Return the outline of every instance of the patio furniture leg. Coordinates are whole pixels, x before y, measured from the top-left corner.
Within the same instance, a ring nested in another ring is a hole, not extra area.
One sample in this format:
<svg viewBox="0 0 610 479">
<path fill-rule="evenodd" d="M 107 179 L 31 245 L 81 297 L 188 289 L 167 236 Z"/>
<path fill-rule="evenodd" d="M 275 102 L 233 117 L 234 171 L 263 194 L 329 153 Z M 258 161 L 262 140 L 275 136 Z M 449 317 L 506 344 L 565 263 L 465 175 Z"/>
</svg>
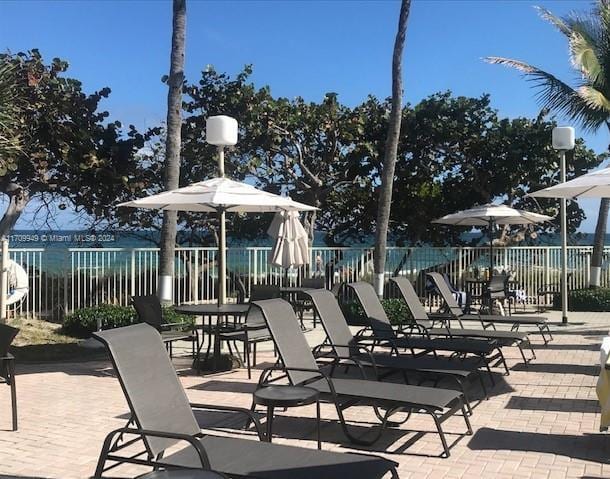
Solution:
<svg viewBox="0 0 610 479">
<path fill-rule="evenodd" d="M 12 421 L 12 428 L 15 432 L 18 428 L 17 404 L 16 387 L 15 376 L 14 361 L 10 359 L 7 363 L 7 372 L 8 380 L 10 387 L 11 391 Z"/>
<path fill-rule="evenodd" d="M 450 457 L 450 453 L 446 439 L 444 433 L 442 429 L 441 421 L 434 412 L 430 411 L 427 412 L 433 417 L 438 433 L 440 437 L 444 452 L 444 457 L 446 458 Z"/>
<path fill-rule="evenodd" d="M 267 442 L 272 442 L 272 427 L 274 411 L 274 407 L 272 406 L 268 406 L 267 409 L 267 421 L 266 425 L 267 431 L 266 433 L 267 437 Z"/>
<path fill-rule="evenodd" d="M 244 345 L 244 354 L 246 362 L 248 377 L 248 379 L 251 379 L 251 372 L 250 353 L 250 349 L 249 342 L 245 340 Z"/>
</svg>

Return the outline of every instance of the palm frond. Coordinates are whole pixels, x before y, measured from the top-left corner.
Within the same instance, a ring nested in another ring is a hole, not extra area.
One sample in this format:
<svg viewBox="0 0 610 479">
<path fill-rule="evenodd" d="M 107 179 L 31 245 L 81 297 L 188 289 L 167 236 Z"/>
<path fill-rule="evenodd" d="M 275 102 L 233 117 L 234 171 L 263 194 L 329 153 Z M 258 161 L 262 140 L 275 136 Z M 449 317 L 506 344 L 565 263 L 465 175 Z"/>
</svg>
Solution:
<svg viewBox="0 0 610 479">
<path fill-rule="evenodd" d="M 572 31 L 570 27 L 566 24 L 564 20 L 556 16 L 551 12 L 545 8 L 538 6 L 533 7 L 537 10 L 540 17 L 554 26 L 562 33 L 568 37 L 570 37 Z"/>
<path fill-rule="evenodd" d="M 579 95 L 587 104 L 591 109 L 596 110 L 605 111 L 606 116 L 610 116 L 610 100 L 600 91 L 590 85 L 584 85 L 577 89 Z"/>
<path fill-rule="evenodd" d="M 537 91 L 536 96 L 541 107 L 549 109 L 564 115 L 570 119 L 580 123 L 585 130 L 593 131 L 603 125 L 609 118 L 610 112 L 590 107 L 589 103 L 573 88 L 553 75 L 527 63 L 517 60 L 500 57 L 486 57 L 485 60 L 490 63 L 508 66 L 516 69 L 524 74 L 528 80 L 533 82 Z"/>
<path fill-rule="evenodd" d="M 574 68 L 578 70 L 593 84 L 606 84 L 606 79 L 599 61 L 597 55 L 596 47 L 591 40 L 587 38 L 581 33 L 575 32 L 570 36 L 569 43 L 570 59 Z"/>
</svg>

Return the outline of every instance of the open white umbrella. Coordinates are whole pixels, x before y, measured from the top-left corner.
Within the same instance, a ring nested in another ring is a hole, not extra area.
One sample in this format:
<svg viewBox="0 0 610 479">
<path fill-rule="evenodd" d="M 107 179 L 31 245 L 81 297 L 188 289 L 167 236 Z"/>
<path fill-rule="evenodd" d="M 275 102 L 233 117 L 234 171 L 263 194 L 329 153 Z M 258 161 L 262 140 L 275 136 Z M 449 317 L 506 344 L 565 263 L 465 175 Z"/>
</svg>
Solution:
<svg viewBox="0 0 610 479">
<path fill-rule="evenodd" d="M 153 209 L 201 212 L 216 212 L 221 219 L 221 229 L 219 241 L 218 279 L 219 283 L 218 294 L 219 305 L 226 301 L 226 239 L 224 229 L 224 214 L 228 212 L 250 212 L 313 211 L 317 208 L 284 197 L 260 190 L 251 185 L 220 177 L 192 184 L 188 186 L 123 203 L 118 206 Z"/>
<path fill-rule="evenodd" d="M 493 274 L 493 239 L 494 225 L 498 224 L 503 225 L 519 225 L 539 223 L 552 220 L 552 217 L 536 213 L 515 209 L 505 205 L 486 204 L 444 216 L 431 222 L 436 223 L 469 226 L 487 226 L 489 230 L 490 244 L 490 273 Z"/>
<path fill-rule="evenodd" d="M 272 222 L 267 232 L 275 241 L 270 258 L 270 263 L 285 269 L 304 265 L 309 262 L 309 246 L 308 235 L 306 231 L 299 220 L 299 212 L 294 211 L 284 211 L 276 213 Z"/>
<path fill-rule="evenodd" d="M 537 197 L 574 199 L 592 197 L 610 197 L 610 168 L 605 168 L 600 170 L 594 171 L 578 177 L 569 181 L 539 190 L 528 194 L 528 196 Z"/>
</svg>

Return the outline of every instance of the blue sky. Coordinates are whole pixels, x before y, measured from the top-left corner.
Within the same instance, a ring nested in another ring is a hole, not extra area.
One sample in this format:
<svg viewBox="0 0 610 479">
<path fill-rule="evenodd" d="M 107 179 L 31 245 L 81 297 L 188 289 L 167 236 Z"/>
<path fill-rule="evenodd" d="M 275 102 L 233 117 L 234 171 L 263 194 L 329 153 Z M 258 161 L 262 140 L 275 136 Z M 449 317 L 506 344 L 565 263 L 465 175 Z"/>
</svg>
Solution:
<svg viewBox="0 0 610 479">
<path fill-rule="evenodd" d="M 342 102 L 352 105 L 359 103 L 370 93 L 384 98 L 391 93 L 390 69 L 392 49 L 400 5 L 398 1 L 289 1 L 239 1 L 187 0 L 186 75 L 193 82 L 207 64 L 233 75 L 249 62 L 254 65 L 254 82 L 261 86 L 268 83 L 275 95 L 320 100 L 327 91 L 337 92 Z M 526 60 L 569 81 L 574 78 L 567 61 L 567 46 L 563 37 L 537 15 L 533 5 L 543 6 L 560 15 L 576 10 L 589 10 L 591 3 L 586 1 L 414 0 L 409 21 L 405 54 L 405 98 L 413 103 L 435 92 L 450 89 L 456 94 L 474 96 L 489 92 L 494 107 L 504 116 L 535 116 L 539 110 L 531 87 L 515 71 L 484 63 L 481 58 L 490 54 Z M 82 81 L 87 92 L 108 86 L 113 92 L 104 105 L 115 119 L 141 127 L 156 125 L 165 115 L 166 87 L 159 80 L 168 70 L 171 32 L 171 2 L 167 0 L 4 1 L 0 5 L 0 49 L 14 52 L 38 47 L 46 58 L 60 57 L 70 62 L 70 74 Z M 580 229 L 587 232 L 594 230 L 598 200 L 581 201 L 588 217 Z M 609 142 L 607 131 L 586 136 L 589 145 L 599 152 L 606 150 Z M 27 227 L 27 215 L 18 226 Z"/>
</svg>

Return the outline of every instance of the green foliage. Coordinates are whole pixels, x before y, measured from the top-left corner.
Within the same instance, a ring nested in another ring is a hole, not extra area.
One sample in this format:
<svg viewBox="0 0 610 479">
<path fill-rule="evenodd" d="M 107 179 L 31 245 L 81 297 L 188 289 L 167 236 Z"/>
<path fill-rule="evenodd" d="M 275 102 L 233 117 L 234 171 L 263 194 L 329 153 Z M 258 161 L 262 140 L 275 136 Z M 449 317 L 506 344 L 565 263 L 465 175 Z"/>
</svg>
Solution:
<svg viewBox="0 0 610 479">
<path fill-rule="evenodd" d="M 588 288 L 590 289 L 573 290 L 569 292 L 568 298 L 569 310 L 572 311 L 597 312 L 605 312 L 610 311 L 610 289 L 606 288 Z M 561 299 L 559 294 L 553 296 L 553 309 L 561 309 Z"/>
<path fill-rule="evenodd" d="M 392 325 L 402 325 L 407 323 L 413 318 L 408 307 L 405 302 L 400 299 L 391 298 L 393 299 L 382 299 L 382 305 Z M 349 323 L 353 325 L 367 325 L 368 321 L 360 304 L 356 300 L 342 304 L 342 309 Z"/>
<path fill-rule="evenodd" d="M 293 198 L 319 207 L 321 211 L 305 217 L 305 227 L 315 223 L 316 229 L 326 231 L 326 244 L 333 245 L 368 239 L 375 226 L 380 169 L 384 152 L 390 102 L 370 96 L 354 108 L 342 104 L 336 93 L 328 93 L 318 102 L 307 102 L 301 98 L 288 99 L 273 96 L 269 87 L 257 88 L 250 80 L 252 69 L 248 67 L 234 77 L 208 69 L 203 72 L 200 81 L 184 86 L 186 119 L 183 125 L 183 145 L 180 184 L 184 185 L 215 175 L 216 149 L 205 142 L 205 121 L 209 115 L 227 114 L 239 119 L 240 131 L 239 143 L 226 152 L 226 168 L 230 176 L 239 179 L 248 178 L 259 187 L 275 193 L 286 190 Z M 450 212 L 499 199 L 515 206 L 557 216 L 558 201 L 541 199 L 542 211 L 525 193 L 557 183 L 557 153 L 548 146 L 554 124 L 542 114 L 536 118 L 501 119 L 486 94 L 478 98 L 456 97 L 449 92 L 433 94 L 417 104 L 404 106 L 394 185 L 391 229 L 393 239 L 399 243 L 430 242 L 441 245 L 460 243 L 461 229 L 430 224 L 430 220 Z M 129 185 L 128 192 L 135 191 L 142 196 L 162 191 L 163 130 L 156 128 L 146 133 L 152 155 L 138 159 L 141 172 Z M 179 212 L 180 226 L 190 233 L 181 237 L 182 242 L 194 244 L 214 244 L 215 215 Z M 265 236 L 270 215 L 233 215 L 231 234 L 246 239 Z M 138 229 L 160 227 L 160 215 L 153 211 L 113 209 L 120 225 Z M 578 139 L 577 147 L 571 154 L 568 179 L 583 174 L 600 160 Z M 568 221 L 570 230 L 575 231 L 585 215 L 576 202 L 569 202 Z M 535 225 L 536 232 L 556 231 L 558 224 Z"/>
<path fill-rule="evenodd" d="M 132 307 L 119 306 L 103 304 L 95 307 L 86 308 L 78 310 L 73 313 L 66 316 L 63 322 L 63 331 L 71 335 L 79 337 L 89 337 L 91 333 L 97 330 L 97 322 L 101 319 L 103 329 L 110 329 L 129 325 L 138 322 L 137 314 Z"/>
<path fill-rule="evenodd" d="M 78 337 L 89 337 L 91 333 L 97 330 L 97 324 L 99 319 L 101 319 L 103 329 L 110 329 L 125 326 L 139 322 L 136 312 L 133 307 L 120 306 L 114 305 L 102 304 L 97 306 L 78 310 L 64 318 L 62 329 L 66 333 Z M 164 308 L 163 313 L 164 322 L 169 323 L 185 323 L 187 326 L 193 324 L 193 317 L 182 315 L 176 312 L 171 308 Z"/>
<path fill-rule="evenodd" d="M 111 93 L 109 87 L 90 94 L 83 93 L 81 81 L 65 76 L 69 63 L 57 58 L 46 64 L 37 49 L 26 53 L 0 54 L 0 84 L 8 73 L 19 98 L 19 107 L 11 113 L 18 118 L 12 128 L 14 137 L 20 139 L 20 148 L 2 152 L 0 160 L 0 191 L 7 191 L 7 185 L 17 185 L 32 197 L 38 196 L 43 205 L 54 205 L 63 210 L 68 204 L 95 220 L 102 220 L 113 202 L 134 195 L 139 184 L 134 180 L 139 176 L 133 154 L 144 144 L 144 139 L 132 126 L 124 136 L 119 122 L 108 122 L 109 112 L 99 110 L 99 103 Z M 41 214 L 54 213 L 53 207 L 40 208 Z M 4 89 L 0 85 L 0 96 Z"/>
<path fill-rule="evenodd" d="M 8 64 L 0 64 L 0 159 L 9 158 L 19 153 L 22 147 L 20 135 L 20 127 L 19 123 L 21 115 L 23 96 L 23 89 L 20 84 L 17 74 L 15 66 Z"/>
</svg>

